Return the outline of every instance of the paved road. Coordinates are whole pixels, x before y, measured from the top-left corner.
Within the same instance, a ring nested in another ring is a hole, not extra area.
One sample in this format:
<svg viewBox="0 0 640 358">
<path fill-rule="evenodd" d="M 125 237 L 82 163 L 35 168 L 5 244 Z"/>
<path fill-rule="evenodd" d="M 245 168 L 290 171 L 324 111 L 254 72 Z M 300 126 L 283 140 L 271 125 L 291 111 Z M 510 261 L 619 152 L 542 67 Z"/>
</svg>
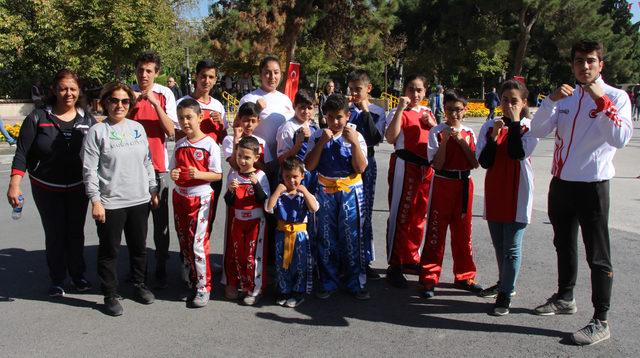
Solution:
<svg viewBox="0 0 640 358">
<path fill-rule="evenodd" d="M 345 294 L 338 294 L 326 301 L 310 298 L 297 309 L 287 309 L 274 305 L 272 296 L 266 297 L 260 307 L 245 307 L 220 299 L 222 290 L 216 275 L 213 301 L 203 310 L 187 309 L 179 299 L 177 266 L 173 266 L 170 289 L 156 292 L 158 300 L 150 306 L 143 306 L 129 299 L 122 301 L 126 313 L 117 319 L 104 315 L 97 304 L 103 299 L 94 291 L 87 294 L 69 293 L 62 299 L 51 300 L 45 295 L 48 282 L 44 253 L 43 234 L 27 183 L 24 188 L 26 204 L 22 220 L 13 222 L 7 205 L 0 205 L 0 317 L 2 324 L 0 339 L 0 356 L 178 356 L 391 356 L 609 356 L 616 357 L 639 356 L 637 318 L 640 314 L 637 285 L 637 255 L 640 250 L 640 220 L 635 219 L 640 199 L 637 159 L 640 155 L 640 138 L 637 132 L 631 144 L 616 156 L 617 177 L 612 180 L 611 238 L 615 273 L 614 294 L 610 319 L 613 339 L 596 346 L 580 348 L 565 344 L 563 337 L 586 324 L 591 315 L 589 276 L 586 263 L 581 259 L 576 295 L 579 311 L 575 316 L 539 317 L 530 314 L 530 310 L 554 292 L 556 271 L 551 229 L 545 211 L 552 140 L 543 140 L 533 157 L 537 184 L 534 217 L 525 237 L 525 254 L 516 296 L 512 304 L 512 314 L 499 318 L 487 316 L 493 301 L 475 297 L 452 288 L 451 260 L 447 251 L 442 285 L 433 299 L 425 300 L 417 296 L 416 286 L 406 290 L 393 289 L 383 281 L 370 282 L 371 301 L 357 302 Z M 486 224 L 481 217 L 483 170 L 474 172 L 476 190 L 474 209 L 474 245 L 479 281 L 488 286 L 496 281 L 497 270 Z M 385 267 L 384 236 L 387 215 L 386 176 L 390 146 L 382 144 L 377 153 L 379 172 L 374 217 L 377 260 L 373 265 L 382 273 Z M 89 280 L 96 283 L 95 264 L 97 241 L 94 223 L 88 219 L 86 227 L 86 253 Z M 223 219 L 219 217 L 215 224 L 212 251 L 213 260 L 221 261 Z M 8 148 L 0 146 L 0 189 L 6 190 L 10 154 Z M 122 249 L 120 275 L 126 275 L 126 249 Z M 172 232 L 172 262 L 176 263 L 178 245 Z M 467 122 L 477 131 L 482 123 L 479 118 Z M 129 294 L 124 285 L 122 294 Z"/>
</svg>

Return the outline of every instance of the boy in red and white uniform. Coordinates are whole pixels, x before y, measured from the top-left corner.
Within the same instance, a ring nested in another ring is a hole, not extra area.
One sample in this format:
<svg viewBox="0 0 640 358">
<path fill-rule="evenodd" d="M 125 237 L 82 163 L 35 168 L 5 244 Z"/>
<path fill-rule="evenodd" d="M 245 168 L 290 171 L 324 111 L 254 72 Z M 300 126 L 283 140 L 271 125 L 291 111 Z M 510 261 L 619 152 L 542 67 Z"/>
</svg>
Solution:
<svg viewBox="0 0 640 358">
<path fill-rule="evenodd" d="M 434 288 L 438 283 L 441 272 L 447 228 L 451 230 L 451 244 L 454 267 L 455 284 L 458 288 L 478 293 L 483 288 L 475 283 L 476 267 L 473 259 L 471 235 L 473 188 L 473 182 L 470 176 L 470 171 L 479 165 L 475 157 L 475 137 L 472 129 L 461 124 L 466 110 L 466 99 L 454 91 L 447 91 L 444 96 L 444 104 L 446 121 L 431 129 L 429 133 L 428 158 L 436 173 L 432 182 L 428 213 L 428 224 L 425 243 L 421 258 L 420 283 L 424 286 L 423 297 L 429 298 L 434 296 Z"/>
<path fill-rule="evenodd" d="M 148 137 L 149 147 L 158 185 L 159 206 L 152 210 L 154 226 L 154 242 L 156 249 L 156 266 L 155 275 L 158 288 L 163 288 L 167 287 L 166 278 L 166 261 L 169 257 L 169 225 L 168 202 L 168 190 L 164 176 L 168 169 L 169 160 L 165 142 L 167 137 L 174 137 L 175 129 L 179 127 L 176 114 L 176 105 L 173 92 L 167 87 L 154 83 L 160 69 L 160 57 L 154 53 L 144 53 L 136 59 L 136 77 L 138 83 L 132 86 L 137 98 L 135 106 L 130 111 L 131 119 L 135 120 L 142 124 Z"/>
<path fill-rule="evenodd" d="M 609 181 L 615 174 L 613 159 L 617 149 L 625 147 L 632 136 L 631 105 L 628 95 L 623 91 L 607 85 L 600 76 L 604 65 L 602 44 L 591 41 L 583 41 L 573 45 L 571 52 L 572 70 L 577 82 L 575 88 L 565 83 L 546 98 L 531 122 L 531 133 L 540 139 L 555 131 L 555 146 L 548 200 L 548 213 L 554 232 L 554 245 L 556 249 L 558 264 L 558 291 L 544 304 L 534 309 L 538 315 L 573 314 L 577 310 L 573 292 L 577 276 L 577 232 L 580 225 L 586 252 L 586 258 L 591 270 L 592 300 L 595 312 L 589 324 L 572 335 L 575 344 L 584 345 L 594 344 L 611 337 L 607 317 L 610 305 L 613 274 L 611 260 L 608 222 L 609 206 Z"/>
<path fill-rule="evenodd" d="M 202 307 L 207 304 L 211 290 L 211 272 L 209 260 L 209 228 L 216 211 L 212 204 L 214 193 L 209 182 L 222 180 L 222 172 L 219 147 L 212 138 L 204 134 L 200 129 L 200 124 L 203 118 L 199 103 L 193 99 L 184 99 L 178 106 L 178 115 L 181 127 L 186 136 L 176 143 L 174 156 L 169 166 L 171 178 L 176 184 L 173 194 L 174 219 L 184 265 L 189 273 L 189 284 L 194 291 L 192 296 L 187 300 L 187 304 L 196 307 Z"/>
<path fill-rule="evenodd" d="M 433 171 L 427 158 L 427 148 L 430 129 L 436 126 L 435 117 L 427 107 L 419 106 L 426 93 L 426 77 L 418 75 L 410 75 L 407 79 L 398 107 L 389 113 L 385 135 L 388 142 L 394 144 L 395 152 L 391 154 L 388 177 L 389 189 L 389 217 L 387 225 L 387 259 L 388 263 L 387 278 L 391 285 L 401 288 L 408 287 L 403 273 L 419 274 L 420 270 L 420 253 L 425 236 L 427 209 L 430 187 L 433 176 Z"/>
<path fill-rule="evenodd" d="M 269 195 L 269 186 L 267 176 L 260 170 L 255 168 L 254 164 L 258 161 L 259 153 L 259 144 L 257 139 L 253 137 L 243 137 L 238 143 L 234 151 L 238 170 L 231 171 L 227 178 L 228 190 L 224 198 L 228 207 L 222 284 L 226 285 L 225 297 L 229 299 L 238 299 L 238 288 L 245 296 L 243 300 L 244 305 L 254 305 L 258 301 L 265 286 L 266 264 L 266 245 L 264 205 Z"/>
</svg>

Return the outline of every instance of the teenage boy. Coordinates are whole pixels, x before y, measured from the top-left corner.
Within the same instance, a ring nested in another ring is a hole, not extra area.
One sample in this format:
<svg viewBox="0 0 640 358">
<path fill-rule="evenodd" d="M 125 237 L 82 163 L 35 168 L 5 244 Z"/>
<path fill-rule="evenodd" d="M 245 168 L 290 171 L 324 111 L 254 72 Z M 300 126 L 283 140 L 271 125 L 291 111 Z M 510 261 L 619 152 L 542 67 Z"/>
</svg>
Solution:
<svg viewBox="0 0 640 358">
<path fill-rule="evenodd" d="M 580 225 L 586 252 L 586 258 L 591 270 L 592 300 L 595 311 L 589 324 L 572 335 L 573 341 L 579 345 L 589 345 L 611 338 L 607 316 L 610 306 L 613 273 L 611 261 L 608 222 L 609 202 L 609 181 L 614 175 L 613 157 L 618 148 L 623 148 L 630 140 L 633 131 L 630 100 L 625 92 L 608 85 L 603 81 L 600 75 L 604 65 L 602 43 L 590 41 L 582 41 L 573 45 L 571 52 L 571 67 L 576 80 L 575 87 L 565 83 L 544 99 L 531 124 L 532 135 L 542 138 L 555 131 L 555 147 L 551 172 L 553 176 L 550 184 L 548 200 L 548 214 L 553 227 L 558 269 L 558 291 L 550 297 L 546 303 L 534 309 L 537 315 L 574 314 L 577 310 L 573 292 L 576 281 L 578 265 L 577 234 Z"/>
<path fill-rule="evenodd" d="M 369 101 L 369 95 L 372 89 L 372 85 L 368 73 L 364 70 L 355 70 L 348 75 L 348 85 L 351 95 L 351 104 L 349 109 L 350 113 L 349 122 L 356 125 L 356 130 L 364 137 L 367 147 L 367 168 L 362 176 L 364 191 L 363 214 L 363 239 L 365 246 L 367 264 L 366 271 L 368 279 L 379 279 L 381 276 L 371 269 L 370 264 L 375 258 L 373 243 L 372 216 L 375 192 L 375 187 L 377 172 L 377 167 L 374 148 L 382 141 L 384 133 L 384 126 L 386 117 L 383 109 Z"/>
<path fill-rule="evenodd" d="M 130 113 L 131 119 L 138 121 L 145 129 L 148 139 L 150 151 L 158 185 L 159 206 L 152 211 L 154 226 L 154 236 L 156 263 L 155 272 L 156 284 L 159 289 L 167 287 L 166 276 L 166 261 L 169 257 L 168 251 L 169 247 L 168 189 L 165 181 L 168 165 L 168 155 L 165 142 L 167 137 L 174 137 L 176 128 L 179 128 L 176 112 L 176 101 L 170 88 L 154 83 L 159 73 L 161 62 L 160 57 L 154 53 L 143 53 L 135 60 L 137 84 L 131 86 L 138 98 Z"/>
</svg>

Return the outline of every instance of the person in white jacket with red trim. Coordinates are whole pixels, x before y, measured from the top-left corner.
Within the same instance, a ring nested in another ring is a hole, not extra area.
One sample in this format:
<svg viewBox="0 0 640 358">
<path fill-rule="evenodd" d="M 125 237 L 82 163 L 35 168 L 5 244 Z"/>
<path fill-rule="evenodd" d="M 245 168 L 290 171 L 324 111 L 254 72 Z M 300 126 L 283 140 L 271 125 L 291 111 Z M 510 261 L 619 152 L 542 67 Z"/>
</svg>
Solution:
<svg viewBox="0 0 640 358">
<path fill-rule="evenodd" d="M 577 311 L 573 290 L 576 282 L 578 263 L 577 243 L 578 225 L 582 231 L 587 261 L 591 270 L 592 300 L 595 312 L 590 323 L 572 336 L 574 342 L 579 345 L 594 344 L 611 337 L 606 314 L 609 310 L 613 275 L 610 252 L 608 220 L 609 204 L 609 181 L 614 175 L 613 157 L 617 149 L 625 146 L 632 136 L 631 105 L 628 95 L 623 91 L 607 85 L 600 76 L 604 64 L 602 43 L 583 41 L 573 45 L 571 52 L 571 66 L 577 82 L 575 88 L 567 84 L 561 86 L 545 99 L 531 122 L 531 134 L 541 139 L 555 130 L 555 146 L 548 202 L 548 213 L 554 232 L 554 244 L 557 253 L 558 267 L 558 291 L 544 304 L 535 308 L 535 313 L 539 315 L 572 314 Z"/>
</svg>

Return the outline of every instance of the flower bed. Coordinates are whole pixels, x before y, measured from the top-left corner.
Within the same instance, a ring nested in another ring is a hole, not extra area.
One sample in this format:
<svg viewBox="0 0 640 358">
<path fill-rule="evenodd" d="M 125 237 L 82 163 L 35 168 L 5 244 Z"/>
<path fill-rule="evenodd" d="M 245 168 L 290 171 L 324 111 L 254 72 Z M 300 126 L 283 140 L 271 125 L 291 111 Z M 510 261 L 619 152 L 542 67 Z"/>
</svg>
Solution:
<svg viewBox="0 0 640 358">
<path fill-rule="evenodd" d="M 16 124 L 18 123 L 11 125 L 5 125 L 5 128 L 7 131 L 12 137 L 17 139 L 20 129 L 20 124 Z M 0 138 L 2 141 L 6 141 L 6 138 L 1 134 L 0 133 Z"/>
<path fill-rule="evenodd" d="M 490 111 L 485 107 L 483 102 L 479 101 L 469 101 L 467 105 L 467 111 L 465 117 L 487 117 Z M 501 116 L 502 112 L 501 107 L 496 107 L 495 112 L 496 116 Z M 424 106 L 428 106 L 428 100 L 424 99 L 420 104 Z"/>
</svg>

